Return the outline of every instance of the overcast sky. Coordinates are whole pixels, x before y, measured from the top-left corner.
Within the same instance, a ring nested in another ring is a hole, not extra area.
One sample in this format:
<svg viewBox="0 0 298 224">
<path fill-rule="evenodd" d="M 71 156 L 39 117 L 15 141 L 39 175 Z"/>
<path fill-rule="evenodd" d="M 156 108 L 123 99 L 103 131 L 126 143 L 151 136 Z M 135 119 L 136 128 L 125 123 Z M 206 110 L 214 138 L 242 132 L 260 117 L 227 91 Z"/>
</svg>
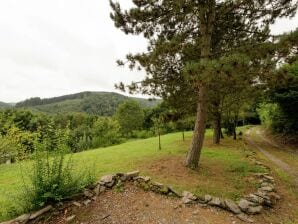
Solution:
<svg viewBox="0 0 298 224">
<path fill-rule="evenodd" d="M 123 57 L 129 52 L 138 52 L 146 49 L 146 42 L 141 37 L 127 36 L 115 28 L 109 16 L 110 10 L 108 0 L 0 0 L 0 101 L 15 102 L 34 96 L 49 97 L 84 91 L 115 91 L 114 84 L 120 81 L 129 82 L 133 80 L 141 80 L 145 74 L 116 66 L 115 60 Z M 298 16 L 290 20 L 282 20 L 272 27 L 272 32 L 276 34 L 295 29 L 298 25 Z M 128 6 L 131 0 L 117 0 Z"/>
</svg>

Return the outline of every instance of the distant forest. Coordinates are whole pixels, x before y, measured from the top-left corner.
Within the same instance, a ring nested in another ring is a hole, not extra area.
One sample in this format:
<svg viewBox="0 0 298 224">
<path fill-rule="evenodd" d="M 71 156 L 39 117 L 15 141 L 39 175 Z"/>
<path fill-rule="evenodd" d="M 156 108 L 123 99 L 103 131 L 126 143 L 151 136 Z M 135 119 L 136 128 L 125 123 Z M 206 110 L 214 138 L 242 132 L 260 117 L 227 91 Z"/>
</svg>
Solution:
<svg viewBox="0 0 298 224">
<path fill-rule="evenodd" d="M 105 116 L 110 116 L 114 114 L 117 108 L 122 102 L 133 99 L 140 103 L 141 106 L 145 108 L 148 107 L 153 107 L 162 101 L 160 100 L 151 100 L 140 98 L 128 97 L 117 93 L 107 92 L 83 92 L 79 93 L 55 97 L 42 99 L 38 97 L 31 98 L 24 101 L 20 102 L 15 105 L 16 108 L 25 108 L 30 109 L 34 111 L 39 111 L 47 113 L 57 113 L 80 112 L 84 112 L 88 114 L 94 115 Z"/>
</svg>

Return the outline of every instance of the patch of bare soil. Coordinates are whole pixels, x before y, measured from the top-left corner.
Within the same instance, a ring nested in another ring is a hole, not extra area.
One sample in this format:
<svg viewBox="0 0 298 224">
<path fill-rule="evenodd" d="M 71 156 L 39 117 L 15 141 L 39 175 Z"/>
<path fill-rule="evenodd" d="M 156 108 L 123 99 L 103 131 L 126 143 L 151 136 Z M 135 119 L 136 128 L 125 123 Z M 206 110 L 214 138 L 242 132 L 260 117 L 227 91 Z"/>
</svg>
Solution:
<svg viewBox="0 0 298 224">
<path fill-rule="evenodd" d="M 175 198 L 171 198 L 156 194 L 152 192 L 146 192 L 131 184 L 127 184 L 124 188 L 123 192 L 117 192 L 114 190 L 108 191 L 99 196 L 96 201 L 92 201 L 88 206 L 83 205 L 80 207 L 72 206 L 59 212 L 59 214 L 52 214 L 48 217 L 44 217 L 44 220 L 35 221 L 34 223 L 43 224 L 41 223 L 54 224 L 72 223 L 77 224 L 129 224 L 184 224 L 237 224 L 244 223 L 235 217 L 224 211 L 220 211 L 214 208 L 203 208 L 195 204 L 186 206 L 181 204 L 181 200 Z M 76 215 L 72 221 L 67 222 L 67 218 L 73 216 Z"/>
<path fill-rule="evenodd" d="M 168 155 L 158 159 L 139 164 L 140 169 L 149 176 L 153 176 L 163 183 L 166 183 L 174 186 L 178 184 L 184 190 L 195 191 L 200 190 L 200 192 L 195 192 L 201 194 L 214 194 L 221 197 L 232 197 L 235 195 L 244 195 L 253 192 L 255 188 L 253 181 L 248 178 L 242 178 L 241 187 L 238 181 L 238 177 L 235 172 L 230 171 L 226 165 L 217 160 L 201 160 L 199 170 L 191 170 L 184 166 L 184 162 L 185 156 Z"/>
</svg>

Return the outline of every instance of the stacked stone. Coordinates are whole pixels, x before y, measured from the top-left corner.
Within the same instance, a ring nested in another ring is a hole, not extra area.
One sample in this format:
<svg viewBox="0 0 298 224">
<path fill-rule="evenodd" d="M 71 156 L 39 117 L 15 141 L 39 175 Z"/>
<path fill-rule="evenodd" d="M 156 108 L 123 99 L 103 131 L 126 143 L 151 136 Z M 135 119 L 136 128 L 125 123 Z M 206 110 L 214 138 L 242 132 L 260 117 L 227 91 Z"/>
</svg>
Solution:
<svg viewBox="0 0 298 224">
<path fill-rule="evenodd" d="M 240 219 L 247 222 L 254 222 L 246 216 L 249 215 L 260 214 L 264 206 L 273 207 L 276 202 L 281 198 L 275 191 L 274 178 L 267 173 L 254 174 L 259 180 L 260 186 L 256 193 L 250 194 L 241 199 L 238 203 L 228 199 L 223 199 L 209 195 L 197 196 L 190 192 L 185 191 L 181 194 L 171 187 L 158 182 L 151 181 L 151 178 L 147 176 L 140 176 L 138 171 L 132 171 L 134 172 L 110 174 L 103 176 L 95 185 L 83 191 L 82 195 L 84 198 L 82 204 L 76 201 L 71 202 L 73 206 L 81 207 L 82 205 L 88 206 L 92 200 L 96 200 L 99 195 L 107 190 L 111 189 L 118 186 L 122 186 L 124 182 L 132 182 L 136 185 L 147 191 L 152 191 L 160 194 L 182 198 L 182 203 L 186 205 L 191 204 L 197 204 L 203 207 L 211 206 L 220 208 L 231 212 L 237 216 Z M 48 206 L 38 211 L 31 214 L 26 214 L 5 223 L 5 224 L 20 223 L 24 223 L 37 218 L 48 211 L 52 210 L 53 206 Z M 74 219 L 74 216 L 71 216 L 66 218 L 69 222 Z"/>
</svg>

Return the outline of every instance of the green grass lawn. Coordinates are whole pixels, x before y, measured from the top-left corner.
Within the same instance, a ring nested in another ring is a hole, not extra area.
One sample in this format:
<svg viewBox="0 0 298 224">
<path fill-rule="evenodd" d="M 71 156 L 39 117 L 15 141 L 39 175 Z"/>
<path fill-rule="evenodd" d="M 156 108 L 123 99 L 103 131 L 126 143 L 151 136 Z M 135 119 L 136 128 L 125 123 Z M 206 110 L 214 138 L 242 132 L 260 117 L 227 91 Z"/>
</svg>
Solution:
<svg viewBox="0 0 298 224">
<path fill-rule="evenodd" d="M 96 149 L 74 154 L 73 158 L 78 167 L 83 170 L 84 167 L 94 167 L 95 174 L 99 177 L 108 173 L 113 173 L 123 171 L 139 170 L 144 174 L 149 175 L 154 179 L 166 184 L 170 184 L 180 189 L 187 189 L 199 193 L 209 193 L 224 197 L 236 198 L 255 187 L 255 183 L 247 179 L 252 172 L 260 172 L 260 168 L 248 162 L 242 141 L 235 141 L 226 137 L 219 146 L 214 146 L 211 142 L 212 133 L 209 129 L 206 134 L 206 139 L 202 153 L 201 162 L 201 166 L 199 171 L 192 171 L 184 167 L 183 163 L 191 137 L 191 132 L 186 132 L 186 141 L 183 142 L 181 133 L 175 133 L 162 136 L 162 150 L 158 150 L 158 142 L 157 138 L 152 138 L 141 140 L 132 141 L 119 145 L 103 148 Z M 21 173 L 27 174 L 30 169 L 30 162 L 23 162 L 23 163 L 8 165 L 0 165 L 0 221 L 9 218 L 19 212 L 17 196 L 21 190 L 22 186 L 22 177 Z"/>
</svg>

